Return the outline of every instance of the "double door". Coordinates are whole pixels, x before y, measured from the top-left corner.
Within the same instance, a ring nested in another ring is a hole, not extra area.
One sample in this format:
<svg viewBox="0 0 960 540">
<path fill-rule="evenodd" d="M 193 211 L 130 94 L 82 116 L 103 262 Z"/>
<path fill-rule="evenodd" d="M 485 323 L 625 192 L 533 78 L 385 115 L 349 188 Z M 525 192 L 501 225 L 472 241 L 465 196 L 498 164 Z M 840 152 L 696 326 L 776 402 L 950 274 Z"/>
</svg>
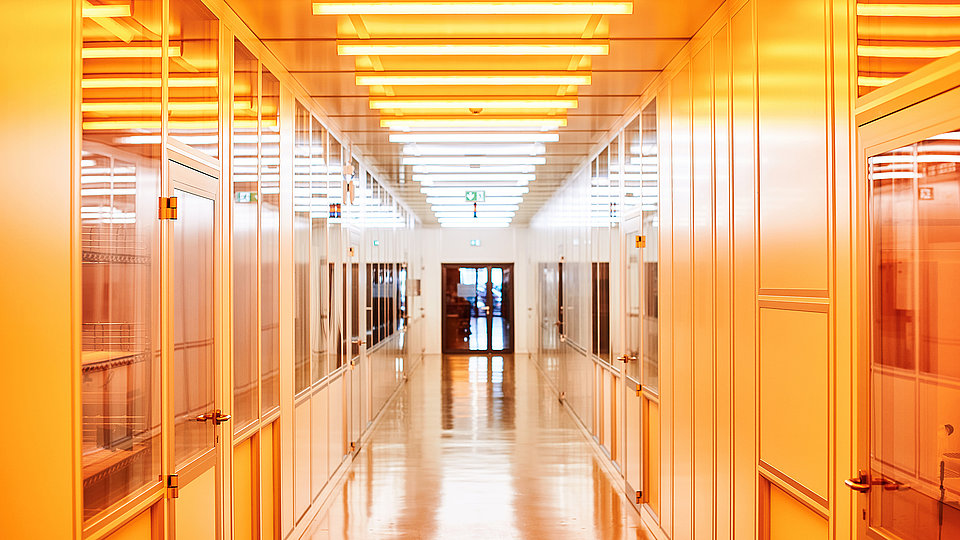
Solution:
<svg viewBox="0 0 960 540">
<path fill-rule="evenodd" d="M 442 336 L 444 353 L 471 353 L 498 352 L 509 353 L 513 351 L 513 332 L 514 320 L 512 279 L 513 264 L 444 264 L 442 268 L 443 308 Z"/>
</svg>

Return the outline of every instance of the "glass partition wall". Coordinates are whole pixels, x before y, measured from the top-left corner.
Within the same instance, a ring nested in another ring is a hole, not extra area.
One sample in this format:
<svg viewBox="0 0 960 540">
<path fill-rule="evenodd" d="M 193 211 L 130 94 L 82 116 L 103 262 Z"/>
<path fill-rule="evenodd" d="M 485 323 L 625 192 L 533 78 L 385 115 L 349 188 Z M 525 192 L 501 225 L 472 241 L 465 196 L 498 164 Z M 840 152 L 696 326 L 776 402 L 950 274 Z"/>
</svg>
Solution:
<svg viewBox="0 0 960 540">
<path fill-rule="evenodd" d="M 341 464 L 353 440 L 345 439 L 351 418 L 372 418 L 402 379 L 408 365 L 406 325 L 409 236 L 416 220 L 392 194 L 321 122 L 281 66 L 265 64 L 256 53 L 261 45 L 242 41 L 199 0 L 147 0 L 133 3 L 94 1 L 83 5 L 81 83 L 82 144 L 76 155 L 81 173 L 79 187 L 81 304 L 81 446 L 83 529 L 100 537 L 127 525 L 132 512 L 147 512 L 160 529 L 191 527 L 163 505 L 179 472 L 183 483 L 195 482 L 197 473 L 162 458 L 164 448 L 176 449 L 179 463 L 192 443 L 209 446 L 193 432 L 234 447 L 234 479 L 220 476 L 214 481 L 236 500 L 254 501 L 262 516 L 231 525 L 239 535 L 280 534 L 276 516 L 281 479 L 279 420 L 282 416 L 281 355 L 292 351 L 297 441 L 306 441 L 307 454 L 295 456 L 294 469 L 308 480 L 296 493 L 297 509 L 306 509 Z M 361 403 L 348 402 L 341 380 L 348 367 L 343 356 L 368 352 L 377 360 L 364 363 L 373 393 Z M 179 162 L 219 183 L 223 202 L 195 197 L 175 186 L 170 172 Z M 295 299 L 289 316 L 281 310 L 281 282 L 289 279 Z M 201 308 L 203 325 L 173 324 L 174 317 Z M 197 402 L 189 390 L 199 384 L 218 398 Z M 192 351 L 203 348 L 204 370 L 196 379 Z M 202 221 L 204 249 L 192 249 L 193 231 Z M 281 327 L 292 324 L 291 347 L 282 347 Z M 228 380 L 232 390 L 220 397 L 213 381 Z M 292 224 L 282 223 L 283 204 L 292 204 Z M 190 277 L 191 260 L 203 266 L 202 276 Z M 281 245 L 292 245 L 291 260 L 284 263 Z M 351 258 L 351 246 L 367 252 L 366 258 Z M 214 526 L 212 508 L 204 523 Z M 344 220 L 356 234 L 350 239 Z"/>
</svg>

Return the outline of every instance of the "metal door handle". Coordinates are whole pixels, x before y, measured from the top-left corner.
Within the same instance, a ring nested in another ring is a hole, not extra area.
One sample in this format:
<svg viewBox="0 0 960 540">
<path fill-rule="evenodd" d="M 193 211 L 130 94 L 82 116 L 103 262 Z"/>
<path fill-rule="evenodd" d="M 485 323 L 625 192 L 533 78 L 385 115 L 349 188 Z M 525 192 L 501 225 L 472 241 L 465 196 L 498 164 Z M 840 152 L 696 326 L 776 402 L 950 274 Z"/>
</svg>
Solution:
<svg viewBox="0 0 960 540">
<path fill-rule="evenodd" d="M 871 484 L 868 476 L 865 471 L 859 471 L 859 475 L 858 477 L 845 480 L 843 484 L 851 489 L 860 493 L 866 493 L 871 489 Z"/>
<path fill-rule="evenodd" d="M 196 421 L 201 422 L 212 421 L 215 425 L 219 425 L 228 421 L 233 417 L 228 414 L 223 414 L 221 410 L 218 409 L 213 412 L 200 415 L 195 418 Z"/>
<path fill-rule="evenodd" d="M 637 357 L 629 355 L 622 355 L 617 358 L 617 359 L 625 363 L 633 362 L 637 362 Z"/>
</svg>

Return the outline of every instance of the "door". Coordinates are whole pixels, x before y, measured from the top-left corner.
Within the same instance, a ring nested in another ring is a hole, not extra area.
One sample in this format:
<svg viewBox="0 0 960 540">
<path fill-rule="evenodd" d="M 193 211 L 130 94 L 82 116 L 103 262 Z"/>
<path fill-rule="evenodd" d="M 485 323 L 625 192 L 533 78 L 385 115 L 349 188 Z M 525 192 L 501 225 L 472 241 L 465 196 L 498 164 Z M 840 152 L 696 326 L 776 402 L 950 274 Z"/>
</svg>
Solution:
<svg viewBox="0 0 960 540">
<path fill-rule="evenodd" d="M 169 391 L 173 429 L 171 458 L 175 476 L 168 481 L 168 485 L 177 488 L 171 501 L 172 529 L 177 540 L 222 538 L 219 517 L 222 511 L 218 451 L 224 423 L 230 419 L 221 406 L 217 335 L 216 284 L 216 265 L 217 179 L 172 161 L 169 165 L 170 177 L 177 204 L 177 217 L 173 224 L 171 252 L 173 354 L 169 378 Z"/>
<path fill-rule="evenodd" d="M 345 266 L 345 274 L 348 310 L 347 321 L 349 340 L 349 417 L 349 442 L 351 451 L 356 451 L 359 439 L 368 421 L 369 371 L 366 357 L 365 322 L 367 317 L 360 315 L 366 313 L 365 307 L 366 293 L 363 289 L 366 285 L 365 266 L 361 261 L 360 242 L 361 236 L 358 230 L 348 229 L 348 262 Z"/>
<path fill-rule="evenodd" d="M 443 349 L 445 353 L 493 352 L 513 352 L 513 329 L 514 315 L 512 282 L 513 264 L 444 264 L 442 268 L 443 284 L 443 324 L 442 329 Z"/>
<path fill-rule="evenodd" d="M 867 220 L 864 244 L 868 249 L 869 317 L 864 317 L 864 367 L 860 372 L 860 388 L 869 398 L 859 400 L 859 473 L 845 484 L 863 495 L 857 497 L 861 537 L 913 539 L 960 538 L 960 320 L 960 192 L 960 88 L 861 127 Z"/>
</svg>

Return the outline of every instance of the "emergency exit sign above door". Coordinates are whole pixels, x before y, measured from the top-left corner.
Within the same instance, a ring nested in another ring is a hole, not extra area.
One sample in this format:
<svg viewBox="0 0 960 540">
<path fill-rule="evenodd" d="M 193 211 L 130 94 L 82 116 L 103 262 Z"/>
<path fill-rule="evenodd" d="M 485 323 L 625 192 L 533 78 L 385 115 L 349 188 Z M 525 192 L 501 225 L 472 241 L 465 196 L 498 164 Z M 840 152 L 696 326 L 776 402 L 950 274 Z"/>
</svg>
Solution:
<svg viewBox="0 0 960 540">
<path fill-rule="evenodd" d="M 485 202 L 485 191 L 479 190 L 481 191 L 465 191 L 465 202 Z"/>
</svg>

